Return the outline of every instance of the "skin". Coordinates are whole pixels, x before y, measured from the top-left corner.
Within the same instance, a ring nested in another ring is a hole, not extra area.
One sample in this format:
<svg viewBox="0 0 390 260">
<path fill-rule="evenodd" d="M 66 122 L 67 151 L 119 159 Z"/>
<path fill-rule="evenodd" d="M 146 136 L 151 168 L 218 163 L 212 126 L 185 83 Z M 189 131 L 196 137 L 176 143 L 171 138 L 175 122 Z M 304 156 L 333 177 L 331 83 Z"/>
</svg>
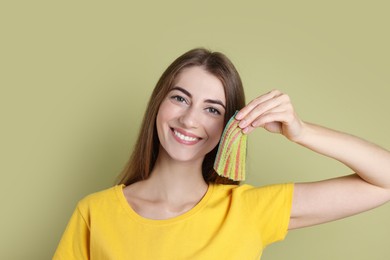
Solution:
<svg viewBox="0 0 390 260">
<path fill-rule="evenodd" d="M 356 174 L 317 182 L 295 184 L 292 210 L 289 229 L 306 227 L 350 216 L 376 207 L 390 200 L 390 153 L 376 145 L 354 136 L 302 121 L 295 112 L 289 96 L 276 89 L 253 100 L 239 112 L 236 116 L 244 133 L 249 134 L 257 128 L 263 128 L 273 133 L 281 135 L 296 143 L 323 155 L 336 159 L 351 168 Z M 199 67 L 184 70 L 174 84 L 181 88 L 171 91 L 161 105 L 157 119 L 157 127 L 161 144 L 159 155 L 150 178 L 124 188 L 124 193 L 131 207 L 141 216 L 152 219 L 166 219 L 180 215 L 194 207 L 206 193 L 208 184 L 202 179 L 201 164 L 205 154 L 217 144 L 223 129 L 223 121 L 225 98 L 222 84 L 218 79 Z M 198 139 L 179 140 L 171 129 L 175 129 L 181 133 Z"/>
</svg>

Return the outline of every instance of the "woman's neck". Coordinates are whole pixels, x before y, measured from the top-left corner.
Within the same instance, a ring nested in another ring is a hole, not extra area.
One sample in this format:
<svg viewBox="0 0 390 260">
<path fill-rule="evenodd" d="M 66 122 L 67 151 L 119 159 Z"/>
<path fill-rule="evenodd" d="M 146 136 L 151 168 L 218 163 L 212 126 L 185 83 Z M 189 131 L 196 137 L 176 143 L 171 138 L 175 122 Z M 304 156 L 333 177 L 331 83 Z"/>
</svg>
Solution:
<svg viewBox="0 0 390 260">
<path fill-rule="evenodd" d="M 149 178 L 145 181 L 150 188 L 153 188 L 153 194 L 165 200 L 171 201 L 182 200 L 180 199 L 186 200 L 204 195 L 207 190 L 208 185 L 205 181 L 202 174 L 202 159 L 195 162 L 179 162 L 169 158 L 159 156 L 156 162 Z"/>
</svg>

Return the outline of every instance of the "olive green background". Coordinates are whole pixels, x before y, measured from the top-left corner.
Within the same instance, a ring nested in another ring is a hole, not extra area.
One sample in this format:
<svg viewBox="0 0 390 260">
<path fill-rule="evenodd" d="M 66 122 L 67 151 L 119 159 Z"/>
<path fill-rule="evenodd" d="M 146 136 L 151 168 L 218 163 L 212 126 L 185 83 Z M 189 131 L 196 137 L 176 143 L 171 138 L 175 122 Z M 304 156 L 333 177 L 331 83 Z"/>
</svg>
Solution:
<svg viewBox="0 0 390 260">
<path fill-rule="evenodd" d="M 27 1 L 1 1 L 0 6 L 0 119 L 1 186 L 0 193 L 0 259 L 50 259 L 77 201 L 88 194 L 111 186 L 127 160 L 135 140 L 149 95 L 162 72 L 177 56 L 192 48 L 202 46 L 225 53 L 231 58 L 242 76 L 248 101 L 276 87 L 289 94 L 299 115 L 305 120 L 364 137 L 389 149 L 390 46 L 389 25 L 389 1 L 297 1 Z M 271 246 L 265 251 L 263 259 L 324 260 L 352 259 L 357 260 L 375 259 L 380 260 L 390 259 L 390 203 L 375 210 L 343 220 L 323 225 L 290 232 L 285 241 Z M 256 185 L 294 181 L 312 181 L 350 173 L 349 169 L 339 163 L 311 152 L 289 142 L 283 137 L 259 130 L 249 136 L 248 183 Z"/>
</svg>

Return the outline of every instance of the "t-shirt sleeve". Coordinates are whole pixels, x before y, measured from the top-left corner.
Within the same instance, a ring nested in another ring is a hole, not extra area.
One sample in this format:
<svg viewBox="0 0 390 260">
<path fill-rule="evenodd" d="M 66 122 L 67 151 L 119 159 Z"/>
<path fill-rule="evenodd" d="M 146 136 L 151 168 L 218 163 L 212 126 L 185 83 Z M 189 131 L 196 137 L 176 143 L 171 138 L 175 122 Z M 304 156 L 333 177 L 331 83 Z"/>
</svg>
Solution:
<svg viewBox="0 0 390 260">
<path fill-rule="evenodd" d="M 291 184 L 282 184 L 266 186 L 264 187 L 250 188 L 244 192 L 251 215 L 256 227 L 259 230 L 262 242 L 263 248 L 270 244 L 284 239 L 287 234 L 291 211 L 293 194 L 294 184 L 290 183 Z"/>
<path fill-rule="evenodd" d="M 73 213 L 61 239 L 59 244 L 53 257 L 54 260 L 67 259 L 65 260 L 78 259 L 78 260 L 85 259 L 89 259 L 89 227 L 85 219 L 81 213 L 79 204 Z"/>
</svg>

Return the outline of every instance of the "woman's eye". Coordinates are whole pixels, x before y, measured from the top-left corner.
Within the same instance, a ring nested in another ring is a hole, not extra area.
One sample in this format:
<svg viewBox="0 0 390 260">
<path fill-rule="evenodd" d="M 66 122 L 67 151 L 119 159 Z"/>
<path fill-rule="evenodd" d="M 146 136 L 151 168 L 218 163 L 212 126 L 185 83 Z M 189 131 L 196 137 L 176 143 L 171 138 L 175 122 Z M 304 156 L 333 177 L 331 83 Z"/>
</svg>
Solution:
<svg viewBox="0 0 390 260">
<path fill-rule="evenodd" d="M 186 102 L 185 98 L 184 98 L 180 96 L 176 95 L 177 96 L 173 96 L 170 98 L 181 103 Z"/>
<path fill-rule="evenodd" d="M 220 111 L 215 108 L 211 107 L 210 107 L 206 109 L 209 111 L 207 112 L 209 112 L 216 115 L 221 115 Z"/>
</svg>

